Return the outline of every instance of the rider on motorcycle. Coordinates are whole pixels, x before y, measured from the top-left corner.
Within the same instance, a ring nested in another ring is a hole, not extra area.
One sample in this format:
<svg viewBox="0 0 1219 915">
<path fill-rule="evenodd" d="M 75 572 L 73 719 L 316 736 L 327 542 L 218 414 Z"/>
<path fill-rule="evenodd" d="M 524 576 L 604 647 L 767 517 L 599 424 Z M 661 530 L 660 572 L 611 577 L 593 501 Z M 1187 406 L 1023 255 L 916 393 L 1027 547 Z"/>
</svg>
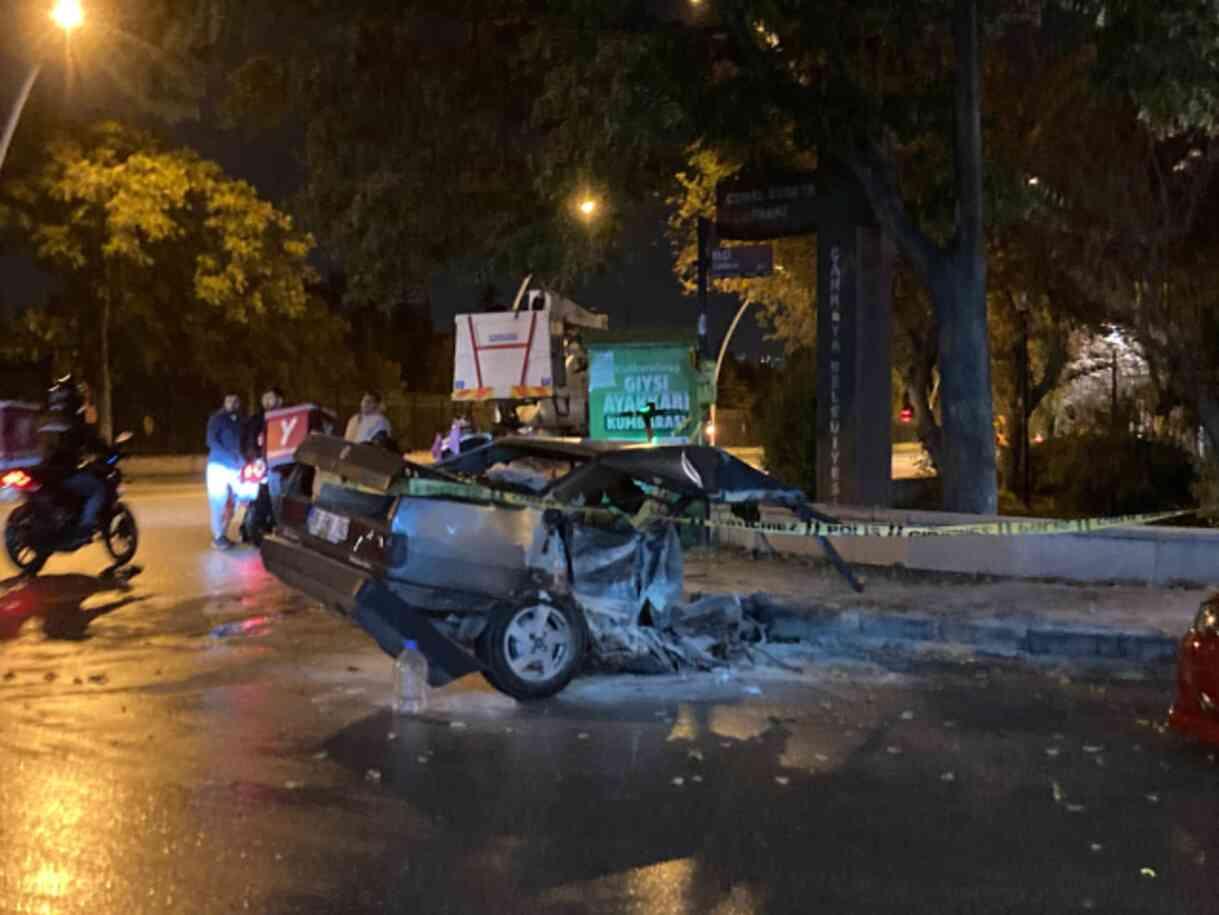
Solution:
<svg viewBox="0 0 1219 915">
<path fill-rule="evenodd" d="M 84 400 L 71 374 L 58 380 L 48 392 L 48 412 L 39 430 L 44 468 L 63 490 L 73 493 L 82 500 L 82 506 L 71 544 L 73 548 L 87 544 L 92 540 L 106 493 L 103 481 L 94 473 L 80 466 L 86 454 L 108 454 L 113 450 L 86 421 Z"/>
</svg>

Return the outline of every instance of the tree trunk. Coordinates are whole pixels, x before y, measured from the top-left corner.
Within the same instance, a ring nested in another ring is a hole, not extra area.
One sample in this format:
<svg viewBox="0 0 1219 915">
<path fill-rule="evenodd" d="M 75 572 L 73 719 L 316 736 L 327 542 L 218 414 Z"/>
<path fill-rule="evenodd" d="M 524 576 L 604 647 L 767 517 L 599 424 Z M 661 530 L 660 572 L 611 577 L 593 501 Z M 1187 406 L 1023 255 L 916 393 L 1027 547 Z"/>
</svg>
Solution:
<svg viewBox="0 0 1219 915">
<path fill-rule="evenodd" d="M 944 507 L 951 511 L 990 514 L 998 511 L 993 410 L 988 334 L 983 213 L 983 164 L 981 122 L 981 60 L 976 0 L 957 0 L 954 16 L 954 39 L 957 61 L 956 96 L 955 165 L 959 216 L 955 250 L 941 254 L 932 270 L 932 289 L 939 321 L 942 424 L 946 443 L 943 479 Z"/>
<path fill-rule="evenodd" d="M 976 0 L 957 0 L 953 18 L 954 40 L 957 55 L 955 165 L 958 224 L 955 242 L 945 250 L 938 247 L 914 222 L 899 192 L 893 149 L 874 144 L 857 151 L 849 158 L 883 228 L 891 235 L 932 294 L 938 328 L 942 449 L 941 471 L 945 510 L 967 513 L 993 514 L 997 509 L 996 463 L 987 317 L 986 270 L 983 230 L 983 171 L 981 121 L 981 69 Z"/>
<path fill-rule="evenodd" d="M 1215 454 L 1219 454 L 1219 398 L 1202 391 L 1198 397 L 1198 412 L 1200 420 L 1212 450 Z"/>
<path fill-rule="evenodd" d="M 112 383 L 110 359 L 110 341 L 111 301 L 114 290 L 114 284 L 110 284 L 103 297 L 100 327 L 100 372 L 101 376 L 98 409 L 98 427 L 100 435 L 108 442 L 113 441 Z"/>
<path fill-rule="evenodd" d="M 933 291 L 939 322 L 941 397 L 941 419 L 944 441 L 941 470 L 945 510 L 969 513 L 992 514 L 997 510 L 996 462 L 985 287 L 985 270 L 980 257 L 943 258 L 936 266 Z"/>
<path fill-rule="evenodd" d="M 937 357 L 937 343 L 934 330 L 927 337 L 915 332 L 908 332 L 914 356 L 904 375 L 906 389 L 914 415 L 916 433 L 936 472 L 940 472 L 943 449 L 942 431 L 936 419 L 932 402 L 934 394 L 934 373 Z"/>
<path fill-rule="evenodd" d="M 1030 389 L 1027 336 L 1022 334 L 1013 345 L 1010 352 L 1011 388 L 1015 393 L 1003 416 L 1007 442 L 998 452 L 999 478 L 1004 488 L 1013 493 L 1022 494 L 1026 455 L 1025 446 L 1028 419 L 1033 408 L 1029 402 Z"/>
<path fill-rule="evenodd" d="M 1004 489 L 1018 494 L 1021 478 L 1022 429 L 1020 423 L 1020 410 L 1017 403 L 1002 414 L 1008 438 L 1007 445 L 998 449 L 996 455 L 999 479 Z"/>
</svg>

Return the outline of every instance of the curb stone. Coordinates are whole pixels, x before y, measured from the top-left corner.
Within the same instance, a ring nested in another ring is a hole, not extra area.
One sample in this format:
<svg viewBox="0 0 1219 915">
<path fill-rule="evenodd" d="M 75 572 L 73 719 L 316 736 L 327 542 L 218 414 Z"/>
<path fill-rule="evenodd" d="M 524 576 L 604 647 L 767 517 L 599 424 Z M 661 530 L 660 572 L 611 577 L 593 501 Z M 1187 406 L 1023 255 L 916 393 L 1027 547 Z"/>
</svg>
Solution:
<svg viewBox="0 0 1219 915">
<path fill-rule="evenodd" d="M 861 647 L 926 647 L 928 643 L 949 646 L 987 647 L 1008 654 L 1072 660 L 1119 660 L 1156 668 L 1176 661 L 1178 639 L 1156 631 L 1129 629 L 1103 629 L 1051 624 L 1036 618 L 1025 623 L 938 617 L 929 615 L 784 606 L 757 594 L 750 601 L 757 610 L 757 617 L 767 624 L 770 636 L 779 640 L 856 642 Z"/>
</svg>

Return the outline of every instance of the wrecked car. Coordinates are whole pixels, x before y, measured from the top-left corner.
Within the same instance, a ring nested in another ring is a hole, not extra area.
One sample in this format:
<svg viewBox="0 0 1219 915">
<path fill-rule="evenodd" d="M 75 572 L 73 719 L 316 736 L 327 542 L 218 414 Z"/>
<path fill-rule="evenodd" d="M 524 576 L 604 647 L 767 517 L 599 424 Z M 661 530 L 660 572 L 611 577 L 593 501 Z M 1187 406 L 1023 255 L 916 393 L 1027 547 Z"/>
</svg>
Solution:
<svg viewBox="0 0 1219 915">
<path fill-rule="evenodd" d="M 316 434 L 301 445 L 282 500 L 280 529 L 260 547 L 270 573 L 362 626 L 391 657 L 412 641 L 429 659 L 429 683 L 436 687 L 477 670 L 501 692 L 522 700 L 545 698 L 561 691 L 587 659 L 665 659 L 668 654 L 706 652 L 707 643 L 666 640 L 662 635 L 683 599 L 682 553 L 677 530 L 691 506 L 725 505 L 745 518 L 761 504 L 780 505 L 807 516 L 805 496 L 720 450 L 702 445 L 605 449 L 556 440 L 508 437 L 435 466 L 417 465 L 383 449 Z"/>
</svg>

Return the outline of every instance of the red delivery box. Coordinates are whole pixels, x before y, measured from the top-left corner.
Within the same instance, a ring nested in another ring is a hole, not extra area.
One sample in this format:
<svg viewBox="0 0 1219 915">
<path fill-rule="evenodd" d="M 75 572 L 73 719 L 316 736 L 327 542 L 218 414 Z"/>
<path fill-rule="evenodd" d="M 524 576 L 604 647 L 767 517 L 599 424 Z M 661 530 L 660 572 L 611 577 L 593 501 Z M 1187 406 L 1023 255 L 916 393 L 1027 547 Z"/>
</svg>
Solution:
<svg viewBox="0 0 1219 915">
<path fill-rule="evenodd" d="M 333 414 L 313 404 L 302 404 L 269 411 L 266 415 L 266 421 L 264 431 L 267 466 L 276 467 L 292 463 L 295 451 L 311 433 L 333 434 L 338 424 Z"/>
<path fill-rule="evenodd" d="M 38 437 L 39 418 L 43 408 L 34 404 L 10 401 L 0 401 L 0 469 L 34 466 L 41 461 Z"/>
</svg>

